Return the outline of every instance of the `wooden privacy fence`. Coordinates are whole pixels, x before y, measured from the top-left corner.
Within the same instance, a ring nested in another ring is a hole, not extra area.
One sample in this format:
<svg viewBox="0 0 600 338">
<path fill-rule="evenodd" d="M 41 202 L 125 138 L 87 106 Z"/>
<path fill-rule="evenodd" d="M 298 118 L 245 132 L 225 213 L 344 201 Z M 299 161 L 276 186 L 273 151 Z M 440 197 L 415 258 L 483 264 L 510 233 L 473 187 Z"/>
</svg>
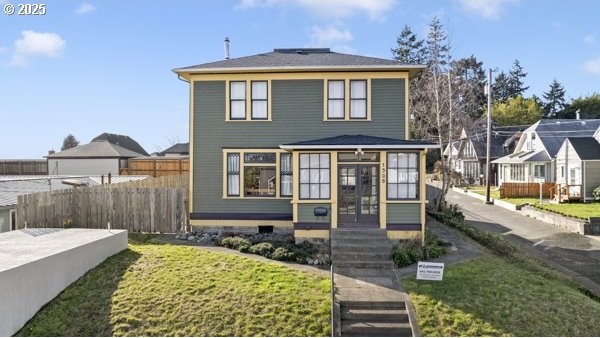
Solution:
<svg viewBox="0 0 600 338">
<path fill-rule="evenodd" d="M 177 175 L 186 174 L 189 172 L 189 158 L 185 157 L 162 157 L 150 158 L 144 157 L 146 158 L 134 158 L 128 160 L 128 168 L 124 169 L 121 169 L 120 175 L 146 175 L 156 177 Z"/>
<path fill-rule="evenodd" d="M 507 198 L 530 197 L 539 197 L 540 193 L 540 183 L 503 183 L 500 188 L 500 198 Z M 542 183 L 542 194 L 544 198 L 551 198 L 551 192 L 555 187 L 555 183 L 548 182 L 550 183 Z"/>
<path fill-rule="evenodd" d="M 187 225 L 187 189 L 175 188 L 125 188 L 117 189 L 104 186 L 99 187 L 77 188 L 18 196 L 17 213 L 17 228 L 85 228 L 106 229 L 109 221 L 112 229 L 126 229 L 131 232 L 172 233 L 184 230 Z"/>
</svg>

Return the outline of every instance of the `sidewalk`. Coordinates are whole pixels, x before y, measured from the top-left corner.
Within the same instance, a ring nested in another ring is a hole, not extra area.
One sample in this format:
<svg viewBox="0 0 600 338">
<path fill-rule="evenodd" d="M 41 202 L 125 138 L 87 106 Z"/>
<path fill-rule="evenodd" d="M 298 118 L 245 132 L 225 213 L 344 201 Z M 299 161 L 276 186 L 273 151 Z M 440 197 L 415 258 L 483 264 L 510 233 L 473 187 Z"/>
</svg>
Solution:
<svg viewBox="0 0 600 338">
<path fill-rule="evenodd" d="M 544 261 L 553 267 L 574 278 L 591 291 L 600 296 L 600 242 L 596 236 L 584 236 L 564 230 L 548 224 L 493 205 L 487 205 L 476 199 L 449 190 L 447 197 L 448 202 L 459 205 L 465 216 L 466 221 L 481 230 L 502 235 L 513 244 L 526 251 L 533 256 Z"/>
</svg>

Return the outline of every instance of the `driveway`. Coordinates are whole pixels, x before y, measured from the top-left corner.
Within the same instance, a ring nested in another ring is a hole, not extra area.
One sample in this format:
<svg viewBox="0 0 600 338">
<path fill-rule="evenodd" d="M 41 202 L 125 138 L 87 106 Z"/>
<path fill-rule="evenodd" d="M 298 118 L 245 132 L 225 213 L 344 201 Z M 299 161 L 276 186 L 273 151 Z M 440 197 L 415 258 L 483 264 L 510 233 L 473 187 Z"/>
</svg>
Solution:
<svg viewBox="0 0 600 338">
<path fill-rule="evenodd" d="M 540 221 L 524 216 L 517 212 L 507 210 L 500 207 L 485 204 L 479 200 L 450 190 L 446 199 L 451 203 L 459 205 L 469 223 L 483 231 L 500 234 L 507 240 L 557 269 L 571 276 L 600 297 L 600 241 L 597 237 L 585 236 L 570 232 Z"/>
</svg>

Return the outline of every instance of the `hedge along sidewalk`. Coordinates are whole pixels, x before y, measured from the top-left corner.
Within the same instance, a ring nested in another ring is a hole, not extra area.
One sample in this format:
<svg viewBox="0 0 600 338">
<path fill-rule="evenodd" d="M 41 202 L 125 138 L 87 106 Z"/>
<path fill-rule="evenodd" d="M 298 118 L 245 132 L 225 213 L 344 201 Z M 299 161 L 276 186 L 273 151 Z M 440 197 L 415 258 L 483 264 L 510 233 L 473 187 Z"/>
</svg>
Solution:
<svg viewBox="0 0 600 338">
<path fill-rule="evenodd" d="M 464 215 L 460 212 L 456 206 L 454 206 L 442 212 L 432 211 L 428 211 L 429 215 L 443 223 L 460 231 L 488 249 L 494 254 L 524 269 L 542 276 L 565 284 L 578 290 L 585 295 L 593 299 L 600 301 L 600 293 L 595 282 L 591 281 L 587 282 L 578 277 L 576 281 L 572 276 L 576 273 L 554 264 L 549 264 L 548 260 L 541 258 L 537 255 L 529 255 L 533 252 L 523 250 L 512 244 L 499 235 L 493 234 L 477 229 L 472 225 L 465 222 Z"/>
<path fill-rule="evenodd" d="M 302 264 L 286 261 L 279 261 L 270 259 L 259 255 L 248 253 L 243 253 L 237 250 L 219 246 L 205 244 L 205 245 L 183 240 L 175 239 L 173 235 L 165 235 L 156 236 L 153 240 L 162 243 L 166 243 L 174 245 L 188 246 L 194 248 L 208 250 L 214 252 L 231 254 L 256 260 L 289 267 L 306 272 L 315 273 L 324 276 L 330 276 L 329 265 L 310 265 Z"/>
</svg>

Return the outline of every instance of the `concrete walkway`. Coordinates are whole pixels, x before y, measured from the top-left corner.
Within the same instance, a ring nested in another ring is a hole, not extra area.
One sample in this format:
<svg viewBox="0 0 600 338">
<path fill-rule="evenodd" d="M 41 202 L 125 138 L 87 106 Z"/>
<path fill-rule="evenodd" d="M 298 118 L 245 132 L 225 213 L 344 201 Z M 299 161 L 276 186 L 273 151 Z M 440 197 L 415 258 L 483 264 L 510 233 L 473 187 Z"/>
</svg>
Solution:
<svg viewBox="0 0 600 338">
<path fill-rule="evenodd" d="M 567 231 L 551 225 L 493 205 L 487 205 L 478 200 L 449 190 L 447 197 L 448 202 L 459 205 L 465 215 L 466 221 L 481 230 L 502 235 L 510 242 L 553 267 L 574 278 L 591 291 L 600 297 L 600 241 L 596 238 L 581 235 Z"/>
</svg>

